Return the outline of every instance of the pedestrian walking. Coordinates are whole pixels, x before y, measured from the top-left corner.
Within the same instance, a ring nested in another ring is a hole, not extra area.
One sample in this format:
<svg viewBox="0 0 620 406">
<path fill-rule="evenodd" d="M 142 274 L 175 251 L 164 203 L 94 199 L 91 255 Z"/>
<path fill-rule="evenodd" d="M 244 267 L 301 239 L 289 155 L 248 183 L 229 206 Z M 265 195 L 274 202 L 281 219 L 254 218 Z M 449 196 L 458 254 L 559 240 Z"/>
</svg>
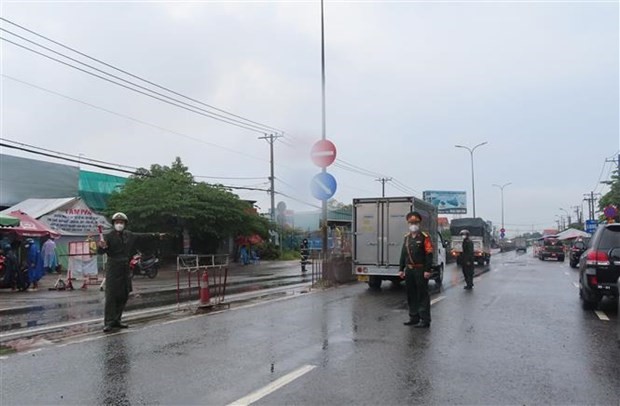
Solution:
<svg viewBox="0 0 620 406">
<path fill-rule="evenodd" d="M 43 276 L 43 263 L 41 253 L 39 248 L 36 242 L 31 238 L 26 238 L 24 246 L 26 250 L 26 264 L 28 271 L 28 275 L 29 281 L 32 285 L 29 291 L 38 291 L 38 284 L 40 280 Z"/>
<path fill-rule="evenodd" d="M 430 327 L 431 320 L 430 307 L 430 295 L 428 289 L 428 281 L 432 275 L 431 271 L 433 248 L 430 236 L 427 233 L 420 230 L 420 225 L 422 221 L 422 215 L 416 211 L 407 214 L 406 219 L 409 224 L 409 228 L 410 232 L 406 234 L 401 252 L 399 271 L 400 279 L 405 279 L 408 305 L 409 309 L 409 320 L 403 324 L 407 325 L 411 325 L 417 328 L 426 328 Z"/>
<path fill-rule="evenodd" d="M 128 222 L 127 215 L 119 212 L 111 217 L 115 229 L 105 235 L 103 241 L 98 241 L 99 253 L 106 253 L 108 257 L 106 268 L 106 278 L 104 320 L 104 332 L 110 332 L 117 328 L 128 328 L 127 324 L 121 323 L 122 314 L 132 289 L 131 276 L 129 265 L 130 260 L 136 251 L 136 243 L 140 240 L 161 238 L 164 234 L 142 233 L 134 233 L 126 229 Z"/>
<path fill-rule="evenodd" d="M 56 251 L 56 245 L 54 239 L 49 235 L 42 247 L 43 265 L 44 269 L 46 273 L 52 273 L 56 271 L 58 266 L 58 259 Z"/>
<path fill-rule="evenodd" d="M 469 238 L 470 234 L 468 230 L 463 230 L 459 233 L 463 236 L 462 251 L 462 255 L 461 260 L 462 270 L 464 277 L 466 285 L 463 289 L 469 290 L 473 289 L 474 267 L 474 248 L 473 241 Z"/>
</svg>

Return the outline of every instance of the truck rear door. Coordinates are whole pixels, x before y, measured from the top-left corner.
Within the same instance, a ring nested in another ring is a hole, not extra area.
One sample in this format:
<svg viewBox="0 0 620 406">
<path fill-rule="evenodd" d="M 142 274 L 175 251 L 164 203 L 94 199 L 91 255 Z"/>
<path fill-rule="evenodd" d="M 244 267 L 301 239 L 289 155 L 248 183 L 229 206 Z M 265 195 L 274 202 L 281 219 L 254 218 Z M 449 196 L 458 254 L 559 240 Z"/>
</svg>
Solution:
<svg viewBox="0 0 620 406">
<path fill-rule="evenodd" d="M 355 203 L 355 212 L 356 210 L 354 229 L 354 239 L 355 259 L 358 264 L 363 265 L 378 265 L 380 262 L 380 248 L 379 241 L 382 224 L 380 213 L 380 206 L 378 201 L 373 202 L 363 202 Z"/>
<path fill-rule="evenodd" d="M 411 211 L 411 201 L 389 201 L 384 204 L 383 210 L 385 214 L 384 217 L 386 219 L 383 240 L 384 247 L 383 250 L 383 265 L 389 265 L 398 266 L 400 261 L 400 257 L 405 234 L 408 232 L 408 226 L 405 215 Z"/>
</svg>

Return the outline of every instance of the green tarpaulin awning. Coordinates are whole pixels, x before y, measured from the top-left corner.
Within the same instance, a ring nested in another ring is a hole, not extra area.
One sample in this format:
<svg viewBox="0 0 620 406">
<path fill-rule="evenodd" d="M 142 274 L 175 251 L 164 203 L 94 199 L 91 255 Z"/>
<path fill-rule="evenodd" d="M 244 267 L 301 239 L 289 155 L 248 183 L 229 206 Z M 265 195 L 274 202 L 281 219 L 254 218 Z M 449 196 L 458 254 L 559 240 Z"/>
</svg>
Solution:
<svg viewBox="0 0 620 406">
<path fill-rule="evenodd" d="M 0 226 L 5 227 L 10 227 L 19 226 L 20 222 L 21 221 L 17 218 L 9 215 L 4 214 L 0 214 Z"/>
</svg>

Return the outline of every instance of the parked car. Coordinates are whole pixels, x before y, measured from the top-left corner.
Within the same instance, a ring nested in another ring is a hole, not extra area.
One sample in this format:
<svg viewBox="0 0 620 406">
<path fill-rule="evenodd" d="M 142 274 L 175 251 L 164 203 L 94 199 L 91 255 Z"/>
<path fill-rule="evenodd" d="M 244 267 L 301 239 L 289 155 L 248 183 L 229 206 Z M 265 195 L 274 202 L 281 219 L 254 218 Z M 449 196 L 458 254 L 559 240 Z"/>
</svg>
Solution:
<svg viewBox="0 0 620 406">
<path fill-rule="evenodd" d="M 564 246 L 562 242 L 556 238 L 545 238 L 540 247 L 538 251 L 538 258 L 541 260 L 549 259 L 550 258 L 555 259 L 559 261 L 564 262 L 565 259 Z"/>
<path fill-rule="evenodd" d="M 582 305 L 584 309 L 595 309 L 604 296 L 610 296 L 618 298 L 619 292 L 617 282 L 620 277 L 620 224 L 607 224 L 600 225 L 592 238 L 590 246 L 580 259 L 579 268 L 580 273 L 579 278 L 579 294 L 582 301 Z"/>
<path fill-rule="evenodd" d="M 576 239 L 572 244 L 570 248 L 569 257 L 569 263 L 572 268 L 578 268 L 579 262 L 581 256 L 587 249 L 588 244 L 590 239 Z"/>
</svg>

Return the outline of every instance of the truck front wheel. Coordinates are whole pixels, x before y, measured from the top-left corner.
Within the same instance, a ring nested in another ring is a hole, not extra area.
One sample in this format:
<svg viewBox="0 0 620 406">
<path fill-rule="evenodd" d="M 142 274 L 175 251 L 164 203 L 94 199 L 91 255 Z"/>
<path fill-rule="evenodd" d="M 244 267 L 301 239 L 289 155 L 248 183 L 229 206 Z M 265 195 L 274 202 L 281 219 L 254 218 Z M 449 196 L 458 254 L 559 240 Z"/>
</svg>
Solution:
<svg viewBox="0 0 620 406">
<path fill-rule="evenodd" d="M 434 279 L 436 284 L 439 285 L 441 285 L 443 280 L 444 270 L 444 265 L 442 262 L 442 264 L 438 266 L 437 274 L 438 274 L 436 278 Z"/>
<path fill-rule="evenodd" d="M 370 276 L 369 279 L 368 284 L 371 289 L 380 289 L 382 281 L 382 279 L 378 276 Z"/>
</svg>

